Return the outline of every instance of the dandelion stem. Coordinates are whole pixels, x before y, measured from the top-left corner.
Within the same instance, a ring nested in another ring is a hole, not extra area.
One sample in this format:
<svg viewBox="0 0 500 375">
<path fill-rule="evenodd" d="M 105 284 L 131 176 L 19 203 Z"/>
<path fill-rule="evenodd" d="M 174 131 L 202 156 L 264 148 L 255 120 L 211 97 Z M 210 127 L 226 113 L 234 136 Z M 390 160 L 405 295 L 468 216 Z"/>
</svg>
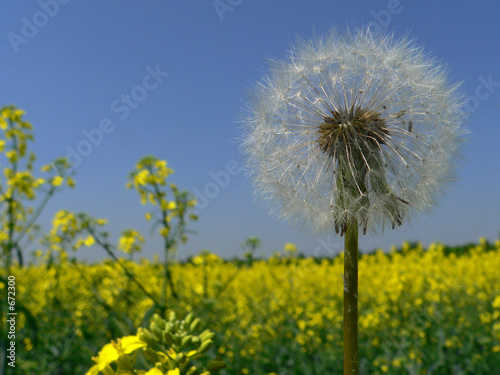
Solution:
<svg viewBox="0 0 500 375">
<path fill-rule="evenodd" d="M 344 341 L 344 375 L 359 375 L 358 338 L 358 224 L 356 220 L 352 220 L 347 226 L 347 230 L 345 234 L 344 271 Z"/>
</svg>

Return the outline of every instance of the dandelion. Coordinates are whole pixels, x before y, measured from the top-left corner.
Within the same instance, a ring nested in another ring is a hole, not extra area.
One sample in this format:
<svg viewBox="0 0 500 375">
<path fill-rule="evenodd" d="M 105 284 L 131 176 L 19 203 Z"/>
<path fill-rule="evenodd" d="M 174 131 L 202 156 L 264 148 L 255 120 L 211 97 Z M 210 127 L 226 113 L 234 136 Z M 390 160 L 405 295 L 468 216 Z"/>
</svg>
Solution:
<svg viewBox="0 0 500 375">
<path fill-rule="evenodd" d="M 315 233 L 335 231 L 345 237 L 346 245 L 344 280 L 345 299 L 344 309 L 352 314 L 344 320 L 345 337 L 356 337 L 356 342 L 344 343 L 344 354 L 357 345 L 357 264 L 358 226 L 364 233 L 388 226 L 393 229 L 409 219 L 413 212 L 430 210 L 453 179 L 459 145 L 465 132 L 463 128 L 464 116 L 460 109 L 464 101 L 456 85 L 448 85 L 445 68 L 431 59 L 408 38 L 397 40 L 391 35 L 374 35 L 367 29 L 341 36 L 334 32 L 325 38 L 318 38 L 311 42 L 301 41 L 290 53 L 288 61 L 272 61 L 270 74 L 258 86 L 246 120 L 247 133 L 243 144 L 255 182 L 257 195 L 270 204 L 272 212 L 294 224 L 311 229 Z M 348 355 L 356 358 L 353 366 L 357 366 L 357 349 Z"/>
</svg>

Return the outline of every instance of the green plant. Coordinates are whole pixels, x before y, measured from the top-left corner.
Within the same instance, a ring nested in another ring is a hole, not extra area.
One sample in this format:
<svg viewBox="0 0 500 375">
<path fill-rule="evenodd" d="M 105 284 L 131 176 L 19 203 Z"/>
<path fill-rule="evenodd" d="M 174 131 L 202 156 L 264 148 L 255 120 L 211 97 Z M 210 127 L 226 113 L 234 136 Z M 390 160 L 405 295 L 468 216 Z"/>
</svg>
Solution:
<svg viewBox="0 0 500 375">
<path fill-rule="evenodd" d="M 213 344 L 212 339 L 215 334 L 207 330 L 199 333 L 200 320 L 190 313 L 185 319 L 177 320 L 174 311 L 169 311 L 167 320 L 162 319 L 159 315 L 155 314 L 152 319 L 149 329 L 139 328 L 137 335 L 124 337 L 105 345 L 98 356 L 93 359 L 97 363 L 88 371 L 86 375 L 97 375 L 101 373 L 106 375 L 119 374 L 180 375 L 208 375 L 216 372 L 226 367 L 225 363 L 220 360 L 212 360 L 208 361 L 204 358 Z M 146 361 L 141 365 L 137 358 L 137 353 L 141 353 Z"/>
</svg>

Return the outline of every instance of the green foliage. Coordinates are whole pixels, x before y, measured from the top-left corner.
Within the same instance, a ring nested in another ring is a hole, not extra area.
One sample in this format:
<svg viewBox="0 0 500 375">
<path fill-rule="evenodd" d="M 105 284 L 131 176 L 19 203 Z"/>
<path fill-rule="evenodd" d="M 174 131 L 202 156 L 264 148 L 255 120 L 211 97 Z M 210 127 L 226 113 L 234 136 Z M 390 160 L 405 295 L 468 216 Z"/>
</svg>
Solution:
<svg viewBox="0 0 500 375">
<path fill-rule="evenodd" d="M 186 375 L 196 375 L 202 373 L 213 373 L 226 367 L 225 363 L 220 360 L 212 360 L 206 364 L 205 369 L 195 366 L 190 366 L 190 362 L 202 358 L 206 354 L 213 344 L 212 338 L 216 335 L 208 330 L 198 333 L 200 322 L 200 318 L 195 318 L 193 314 L 189 314 L 184 320 L 177 320 L 175 312 L 169 312 L 167 321 L 163 319 L 158 315 L 154 315 L 150 326 L 150 330 L 144 329 L 139 329 L 138 335 L 141 340 L 145 341 L 149 345 L 143 351 L 145 356 L 151 364 L 161 362 L 165 370 L 179 368 L 182 372 L 187 368 Z M 166 351 L 167 356 L 163 355 Z"/>
<path fill-rule="evenodd" d="M 177 320 L 175 312 L 169 311 L 167 320 L 162 319 L 159 315 L 155 314 L 152 318 L 149 329 L 139 328 L 136 336 L 127 336 L 104 346 L 97 357 L 93 357 L 96 363 L 86 375 L 97 375 L 101 373 L 106 375 L 130 373 L 137 374 L 160 375 L 164 374 L 173 375 L 208 375 L 216 372 L 226 367 L 225 363 L 220 360 L 206 360 L 205 356 L 213 344 L 212 339 L 215 334 L 208 330 L 199 333 L 200 319 L 191 314 L 182 320 Z M 143 355 L 145 364 L 141 365 L 137 359 L 137 352 Z"/>
</svg>

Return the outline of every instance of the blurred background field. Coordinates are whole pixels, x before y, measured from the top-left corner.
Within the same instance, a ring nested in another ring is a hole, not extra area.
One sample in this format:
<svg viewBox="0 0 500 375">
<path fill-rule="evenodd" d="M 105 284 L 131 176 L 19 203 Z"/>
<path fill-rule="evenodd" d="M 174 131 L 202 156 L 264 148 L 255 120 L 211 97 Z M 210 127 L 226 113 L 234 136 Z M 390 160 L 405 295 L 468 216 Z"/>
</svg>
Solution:
<svg viewBox="0 0 500 375">
<path fill-rule="evenodd" d="M 500 371 L 500 240 L 493 244 L 481 238 L 478 243 L 452 248 L 435 243 L 425 249 L 419 244 L 406 243 L 385 253 L 380 250 L 361 256 L 359 264 L 360 296 L 360 342 L 361 374 L 493 374 Z M 217 352 L 210 353 L 225 360 L 228 366 L 223 374 L 337 374 L 342 370 L 342 254 L 333 259 L 304 257 L 296 253 L 293 244 L 287 244 L 284 250 L 267 259 L 254 259 L 250 251 L 244 259 L 227 261 L 207 251 L 171 268 L 178 298 L 169 297 L 168 306 L 182 316 L 193 311 L 214 333 Z M 92 366 L 91 358 L 110 340 L 133 333 L 140 324 L 145 325 L 145 317 L 152 304 L 115 263 L 110 261 L 88 264 L 62 256 L 47 263 L 41 256 L 33 264 L 12 268 L 17 281 L 18 299 L 29 315 L 20 314 L 18 356 L 19 374 L 83 374 Z M 126 265 L 151 294 L 159 296 L 163 269 L 161 264 L 144 260 L 137 263 L 128 261 Z"/>
</svg>

